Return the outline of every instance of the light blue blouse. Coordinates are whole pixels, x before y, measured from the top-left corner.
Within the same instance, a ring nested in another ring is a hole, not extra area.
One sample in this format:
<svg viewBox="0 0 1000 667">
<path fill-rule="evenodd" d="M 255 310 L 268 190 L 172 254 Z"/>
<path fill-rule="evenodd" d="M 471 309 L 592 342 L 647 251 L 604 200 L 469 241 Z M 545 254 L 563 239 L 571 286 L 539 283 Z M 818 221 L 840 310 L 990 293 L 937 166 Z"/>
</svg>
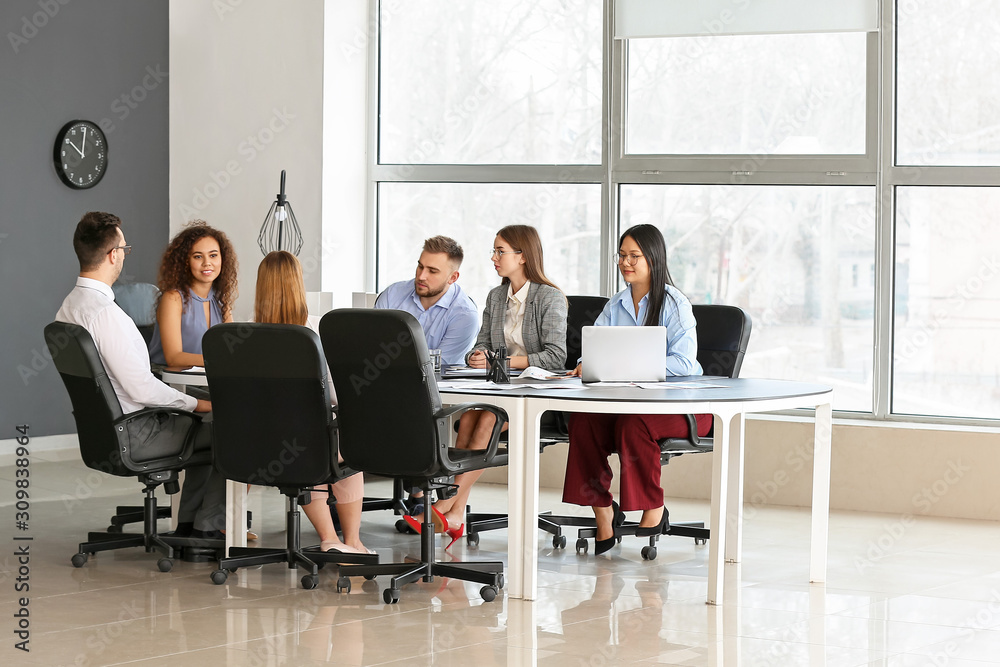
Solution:
<svg viewBox="0 0 1000 667">
<path fill-rule="evenodd" d="M 209 326 L 204 315 L 203 303 L 209 302 L 210 320 L 212 325 L 218 324 L 223 321 L 220 307 L 215 295 L 214 288 L 211 288 L 207 298 L 201 298 L 188 289 L 189 299 L 182 312 L 181 322 L 182 350 L 187 353 L 194 354 L 202 354 L 202 338 Z M 158 320 L 157 320 L 149 345 L 149 353 L 151 362 L 162 365 L 166 364 L 160 333 Z"/>
<path fill-rule="evenodd" d="M 690 302 L 681 291 L 670 285 L 665 285 L 666 293 L 661 311 L 659 325 L 666 327 L 667 345 L 666 374 L 673 376 L 702 375 L 703 371 L 697 359 L 697 348 L 696 323 Z M 624 290 L 614 295 L 609 301 L 595 322 L 595 326 L 641 326 L 645 321 L 649 297 L 648 293 L 640 299 L 638 316 L 634 309 L 630 285 Z"/>
</svg>

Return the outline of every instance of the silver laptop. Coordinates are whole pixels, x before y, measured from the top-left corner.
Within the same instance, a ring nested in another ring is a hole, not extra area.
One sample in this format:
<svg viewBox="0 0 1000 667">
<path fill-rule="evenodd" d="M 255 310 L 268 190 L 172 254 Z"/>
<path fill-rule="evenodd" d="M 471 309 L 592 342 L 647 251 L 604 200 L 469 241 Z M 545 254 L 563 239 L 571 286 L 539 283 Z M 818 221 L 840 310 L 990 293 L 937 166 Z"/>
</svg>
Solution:
<svg viewBox="0 0 1000 667">
<path fill-rule="evenodd" d="M 666 380 L 665 362 L 666 358 L 666 327 L 630 326 L 584 326 L 582 330 L 581 348 L 582 352 L 582 382 L 660 382 Z"/>
</svg>

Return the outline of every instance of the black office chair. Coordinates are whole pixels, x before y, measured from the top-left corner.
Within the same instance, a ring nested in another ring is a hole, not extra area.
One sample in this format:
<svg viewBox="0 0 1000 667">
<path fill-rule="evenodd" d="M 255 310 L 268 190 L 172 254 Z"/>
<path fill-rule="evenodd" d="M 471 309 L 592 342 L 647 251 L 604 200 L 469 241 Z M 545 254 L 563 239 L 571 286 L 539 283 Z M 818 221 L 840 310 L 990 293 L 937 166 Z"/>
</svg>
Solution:
<svg viewBox="0 0 1000 667">
<path fill-rule="evenodd" d="M 567 356 L 564 368 L 569 371 L 576 367 L 581 356 L 582 338 L 582 327 L 593 325 L 609 299 L 602 296 L 573 296 L 567 297 L 568 303 L 566 336 Z M 553 548 L 562 549 L 568 544 L 562 529 L 566 526 L 584 527 L 593 525 L 593 520 L 586 517 L 552 515 L 551 511 L 538 514 L 538 528 L 550 534 Z M 466 510 L 467 543 L 472 547 L 480 542 L 479 532 L 508 528 L 508 514 L 472 512 L 470 504 Z M 540 449 L 542 453 L 550 445 L 568 442 L 568 414 L 558 411 L 543 412 L 540 424 Z"/>
<path fill-rule="evenodd" d="M 337 392 L 341 450 L 346 463 L 355 469 L 404 480 L 407 487 L 419 486 L 428 498 L 431 490 L 449 485 L 441 478 L 507 463 L 506 450 L 498 447 L 499 434 L 507 418 L 505 411 L 489 404 L 467 403 L 443 409 L 423 332 L 414 316 L 399 310 L 339 309 L 325 314 L 320 325 L 323 347 Z M 383 593 L 384 602 L 391 604 L 399 601 L 401 585 L 419 580 L 430 581 L 437 575 L 485 584 L 479 592 L 485 601 L 492 601 L 503 586 L 503 562 L 438 563 L 434 558 L 435 540 L 430 503 L 426 501 L 422 523 L 420 561 L 376 565 L 342 566 L 337 590 L 350 589 L 349 575 L 393 575 L 390 583 Z M 487 410 L 498 416 L 487 450 L 461 450 L 450 447 L 450 417 L 474 408 Z"/>
<path fill-rule="evenodd" d="M 225 582 L 229 573 L 241 567 L 286 562 L 290 570 L 300 566 L 308 572 L 301 579 L 302 588 L 313 589 L 318 583 L 318 563 L 378 563 L 376 555 L 333 553 L 301 548 L 299 505 L 311 501 L 311 488 L 340 479 L 355 472 L 337 463 L 337 430 L 331 406 L 326 370 L 317 334 L 304 326 L 254 323 L 231 323 L 212 326 L 203 337 L 205 368 L 212 395 L 215 467 L 229 480 L 276 487 L 287 497 L 286 548 L 232 547 L 210 579 L 218 585 Z"/>
<path fill-rule="evenodd" d="M 71 399 L 83 462 L 90 468 L 121 477 L 135 476 L 145 487 L 142 534 L 124 533 L 120 529 L 88 533 L 88 541 L 80 544 L 78 552 L 72 558 L 73 567 L 82 567 L 91 555 L 103 551 L 142 546 L 149 553 L 156 551 L 163 553 L 157 564 L 160 571 L 167 572 L 172 568 L 176 548 L 190 550 L 191 560 L 200 560 L 225 547 L 223 540 L 208 540 L 157 533 L 158 510 L 155 490 L 162 484 L 169 495 L 179 492 L 178 472 L 189 466 L 211 464 L 211 451 L 194 452 L 195 432 L 202 427 L 200 416 L 183 410 L 168 408 L 149 408 L 124 414 L 92 337 L 82 326 L 54 321 L 45 327 L 44 335 L 56 367 Z M 151 429 L 155 432 L 166 419 L 187 422 L 187 436 L 183 442 L 162 443 L 148 436 Z"/>
<path fill-rule="evenodd" d="M 693 314 L 697 323 L 698 347 L 697 357 L 705 376 L 738 377 L 748 345 L 752 326 L 751 318 L 746 312 L 734 305 L 692 305 Z M 698 436 L 695 415 L 685 415 L 690 430 L 687 437 L 669 438 L 659 441 L 661 453 L 661 465 L 666 465 L 672 458 L 690 453 L 709 453 L 713 451 L 714 442 L 712 429 L 706 436 Z M 670 522 L 664 534 L 694 538 L 697 543 L 703 543 L 710 538 L 710 530 L 701 522 Z M 578 553 L 587 551 L 587 538 L 595 537 L 597 528 L 586 528 L 579 532 L 577 547 Z M 649 544 L 642 548 L 641 555 L 646 560 L 654 560 L 657 554 L 656 545 L 659 535 L 649 536 Z M 623 535 L 633 535 L 638 523 L 628 522 L 620 528 Z"/>
<path fill-rule="evenodd" d="M 151 339 L 156 319 L 156 303 L 159 296 L 159 290 L 156 285 L 148 283 L 127 283 L 117 282 L 112 286 L 115 296 L 115 301 L 134 322 L 148 345 Z"/>
</svg>

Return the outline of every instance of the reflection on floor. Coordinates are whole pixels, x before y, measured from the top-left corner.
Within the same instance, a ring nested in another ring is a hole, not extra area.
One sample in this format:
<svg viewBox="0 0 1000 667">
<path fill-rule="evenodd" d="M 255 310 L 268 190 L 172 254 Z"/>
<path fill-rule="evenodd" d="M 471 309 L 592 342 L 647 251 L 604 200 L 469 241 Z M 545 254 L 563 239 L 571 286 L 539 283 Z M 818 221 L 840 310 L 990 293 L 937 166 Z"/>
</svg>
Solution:
<svg viewBox="0 0 1000 667">
<path fill-rule="evenodd" d="M 380 592 L 386 581 L 356 581 L 350 595 L 335 592 L 336 568 L 323 569 L 316 591 L 301 590 L 297 574 L 279 565 L 241 570 L 220 587 L 208 581 L 213 565 L 178 562 L 170 573 L 159 573 L 154 558 L 138 549 L 99 555 L 78 570 L 69 561 L 88 529 L 103 529 L 115 504 L 138 501 L 140 488 L 133 480 L 113 478 L 90 471 L 77 461 L 33 462 L 30 529 L 17 535 L 30 537 L 30 592 L 15 592 L 19 571 L 14 542 L 13 467 L 0 467 L 0 537 L 6 542 L 0 560 L 0 665 L 379 665 L 684 665 L 853 666 L 858 665 L 979 667 L 1000 662 L 1000 532 L 993 523 L 840 512 L 832 514 L 829 580 L 825 586 L 807 584 L 809 519 L 807 510 L 747 508 L 743 564 L 727 566 L 726 605 L 715 607 L 705 605 L 707 549 L 681 537 L 661 540 L 657 560 L 646 563 L 638 554 L 642 541 L 631 537 L 603 557 L 577 556 L 571 531 L 568 550 L 553 550 L 548 539 L 541 539 L 539 600 L 531 604 L 501 596 L 490 604 L 479 599 L 477 585 L 442 579 L 405 587 L 398 605 L 383 605 Z M 397 533 L 391 512 L 365 513 L 363 539 L 386 559 L 400 559 L 417 551 L 415 538 Z M 250 494 L 256 529 L 264 545 L 283 545 L 283 499 L 275 490 L 256 488 Z M 477 549 L 460 542 L 450 549 L 455 558 L 506 559 L 506 531 L 484 533 Z M 30 595 L 30 654 L 14 649 L 18 598 Z M 484 485 L 472 495 L 478 507 L 503 510 L 506 488 Z M 705 503 L 670 502 L 672 516 L 695 519 L 707 516 Z M 562 511 L 556 492 L 542 491 L 542 506 Z M 369 495 L 388 491 L 388 482 L 369 483 Z M 304 542 L 316 538 L 307 527 Z"/>
</svg>

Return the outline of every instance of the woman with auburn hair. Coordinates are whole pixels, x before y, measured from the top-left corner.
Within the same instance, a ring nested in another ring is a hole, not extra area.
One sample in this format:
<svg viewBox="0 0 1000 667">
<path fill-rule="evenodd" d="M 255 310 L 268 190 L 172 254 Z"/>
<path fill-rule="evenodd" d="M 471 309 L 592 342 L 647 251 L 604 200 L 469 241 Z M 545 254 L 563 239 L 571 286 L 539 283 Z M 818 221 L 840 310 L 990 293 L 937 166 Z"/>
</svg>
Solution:
<svg viewBox="0 0 1000 667">
<path fill-rule="evenodd" d="M 689 427 L 684 415 L 661 415 L 572 413 L 569 420 L 569 445 L 563 496 L 563 502 L 591 507 L 596 517 L 595 555 L 609 551 L 620 539 L 620 527 L 624 521 L 624 510 L 643 510 L 635 535 L 644 537 L 662 533 L 670 528 L 661 485 L 660 438 L 688 436 Z M 611 298 L 595 322 L 595 326 L 662 326 L 666 328 L 666 374 L 672 376 L 702 375 L 702 369 L 697 359 L 696 323 L 690 301 L 673 283 L 668 269 L 666 245 L 661 232 L 651 224 L 632 226 L 621 235 L 615 260 L 627 288 Z M 612 500 L 610 489 L 612 472 L 607 460 L 614 451 L 618 453 L 620 464 L 620 506 Z M 700 414 L 696 416 L 698 436 L 706 435 L 712 424 L 712 415 Z M 582 366 L 578 365 L 572 374 L 581 375 Z"/>
<path fill-rule="evenodd" d="M 157 304 L 157 317 L 149 347 L 150 360 L 155 364 L 163 366 L 204 366 L 201 344 L 202 336 L 209 327 L 219 323 L 232 321 L 232 308 L 237 295 L 238 262 L 232 244 L 224 233 L 199 220 L 192 222 L 172 239 L 162 257 L 158 278 L 160 293 Z"/>
<path fill-rule="evenodd" d="M 566 357 L 567 301 L 564 294 L 545 276 L 541 241 L 536 228 L 526 225 L 509 225 L 497 232 L 491 256 L 496 272 L 501 278 L 501 284 L 489 292 L 484 310 L 481 328 L 475 345 L 466 356 L 466 363 L 474 368 L 488 368 L 486 351 L 505 346 L 508 352 L 511 368 L 518 369 L 534 366 L 561 373 Z M 480 470 L 457 475 L 455 482 L 459 488 L 453 497 L 437 501 L 432 508 L 436 532 L 446 532 L 451 538 L 450 546 L 463 535 L 465 510 L 472 487 L 484 471 Z M 469 411 L 461 417 L 455 446 L 464 449 L 487 449 L 496 417 L 487 411 Z M 403 517 L 418 533 L 422 525 L 414 517 Z"/>
<path fill-rule="evenodd" d="M 292 324 L 309 327 L 318 333 L 319 318 L 309 316 L 301 264 L 294 255 L 286 251 L 274 251 L 265 256 L 258 268 L 254 309 L 254 321 L 261 323 Z M 363 494 L 363 476 L 358 473 L 327 486 L 327 492 L 313 490 L 311 502 L 301 507 L 319 535 L 323 551 L 366 554 L 374 553 L 363 545 L 360 538 L 360 529 Z M 327 501 L 328 497 L 334 497 L 344 539 L 339 539 Z M 332 380 L 329 384 L 332 401 L 337 403 Z"/>
</svg>

